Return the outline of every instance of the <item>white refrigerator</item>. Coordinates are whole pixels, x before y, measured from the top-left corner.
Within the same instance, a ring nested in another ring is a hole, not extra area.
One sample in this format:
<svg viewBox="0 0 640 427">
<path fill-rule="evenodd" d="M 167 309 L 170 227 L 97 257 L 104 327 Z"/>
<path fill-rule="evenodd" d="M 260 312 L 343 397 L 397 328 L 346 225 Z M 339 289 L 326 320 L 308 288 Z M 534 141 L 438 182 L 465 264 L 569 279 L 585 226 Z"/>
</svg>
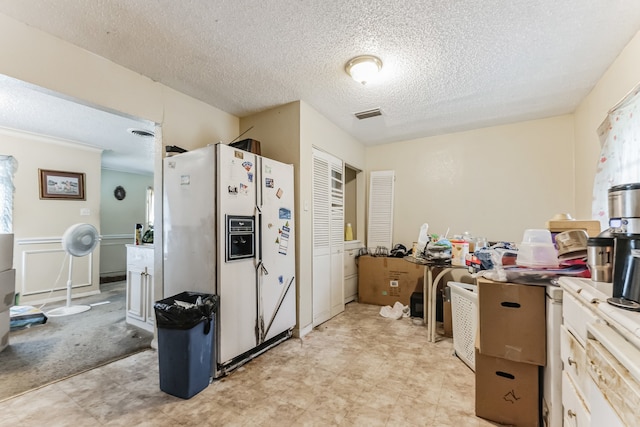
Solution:
<svg viewBox="0 0 640 427">
<path fill-rule="evenodd" d="M 164 296 L 168 297 L 184 291 L 193 291 L 218 294 L 220 305 L 216 319 L 216 376 L 221 376 L 290 336 L 296 320 L 295 243 L 293 166 L 222 144 L 216 144 L 164 159 L 164 241 L 163 245 L 164 267 Z"/>
</svg>

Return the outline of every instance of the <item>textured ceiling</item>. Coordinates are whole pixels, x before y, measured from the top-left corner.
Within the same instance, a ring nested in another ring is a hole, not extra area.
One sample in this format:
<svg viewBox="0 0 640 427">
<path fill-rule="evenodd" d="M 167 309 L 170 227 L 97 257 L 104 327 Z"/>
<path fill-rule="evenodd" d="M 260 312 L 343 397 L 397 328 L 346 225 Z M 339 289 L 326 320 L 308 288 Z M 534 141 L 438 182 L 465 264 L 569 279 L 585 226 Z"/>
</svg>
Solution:
<svg viewBox="0 0 640 427">
<path fill-rule="evenodd" d="M 86 49 L 239 117 L 295 100 L 303 100 L 364 144 L 371 145 L 544 117 L 572 112 L 640 28 L 640 0 L 414 0 L 383 1 L 311 0 L 232 1 L 210 0 L 0 0 L 0 12 Z M 384 63 L 381 78 L 364 86 L 352 81 L 344 71 L 345 62 L 361 53 L 379 56 Z M 378 106 L 384 115 L 359 122 L 352 113 Z"/>
</svg>

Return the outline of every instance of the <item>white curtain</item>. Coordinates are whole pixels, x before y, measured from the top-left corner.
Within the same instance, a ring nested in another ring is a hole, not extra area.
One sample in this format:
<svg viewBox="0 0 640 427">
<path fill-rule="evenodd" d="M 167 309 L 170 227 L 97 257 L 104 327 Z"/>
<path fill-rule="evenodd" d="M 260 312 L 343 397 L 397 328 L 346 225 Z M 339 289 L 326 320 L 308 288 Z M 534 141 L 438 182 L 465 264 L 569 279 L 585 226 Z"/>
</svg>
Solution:
<svg viewBox="0 0 640 427">
<path fill-rule="evenodd" d="M 598 130 L 602 148 L 598 163 L 593 190 L 592 217 L 600 220 L 602 229 L 609 228 L 608 196 L 608 189 L 613 186 L 623 184 L 640 182 L 640 85 L 638 85 L 619 103 L 610 110 L 607 117 Z"/>
<path fill-rule="evenodd" d="M 12 233 L 12 227 L 13 201 L 14 190 L 13 179 L 15 172 L 17 169 L 17 162 L 14 157 L 10 156 L 0 155 L 0 233 Z"/>
</svg>

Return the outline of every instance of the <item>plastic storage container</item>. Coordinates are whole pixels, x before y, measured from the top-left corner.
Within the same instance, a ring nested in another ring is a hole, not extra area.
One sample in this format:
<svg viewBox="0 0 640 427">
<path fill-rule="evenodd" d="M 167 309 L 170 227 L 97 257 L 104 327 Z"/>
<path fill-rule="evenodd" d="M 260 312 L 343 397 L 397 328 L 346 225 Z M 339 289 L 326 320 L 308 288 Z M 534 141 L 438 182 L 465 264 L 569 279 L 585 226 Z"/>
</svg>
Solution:
<svg viewBox="0 0 640 427">
<path fill-rule="evenodd" d="M 554 268 L 558 267 L 558 252 L 553 243 L 550 231 L 545 229 L 529 229 L 525 230 L 522 242 L 518 247 L 518 254 L 516 260 L 516 264 L 523 267 L 544 268 Z"/>
<path fill-rule="evenodd" d="M 475 342 L 478 325 L 478 301 L 477 286 L 464 283 L 454 282 L 448 282 L 451 296 L 452 323 L 453 335 L 453 342 L 455 354 L 468 366 L 475 372 Z"/>
<path fill-rule="evenodd" d="M 158 349 L 160 389 L 164 392 L 180 398 L 187 399 L 200 392 L 208 386 L 215 372 L 215 316 L 218 306 L 218 297 L 214 295 L 192 292 L 184 292 L 156 302 L 154 306 L 158 331 Z"/>
</svg>

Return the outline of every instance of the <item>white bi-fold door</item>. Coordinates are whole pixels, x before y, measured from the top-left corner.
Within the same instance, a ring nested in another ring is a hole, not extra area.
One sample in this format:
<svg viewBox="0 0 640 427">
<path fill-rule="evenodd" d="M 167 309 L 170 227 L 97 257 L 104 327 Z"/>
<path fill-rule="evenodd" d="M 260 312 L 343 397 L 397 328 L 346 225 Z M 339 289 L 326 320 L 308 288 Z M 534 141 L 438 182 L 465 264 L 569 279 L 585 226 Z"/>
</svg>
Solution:
<svg viewBox="0 0 640 427">
<path fill-rule="evenodd" d="M 322 323 L 344 310 L 343 264 L 344 240 L 344 165 L 341 160 L 325 152 L 314 149 L 313 154 L 313 210 L 312 214 L 313 222 L 313 322 L 314 326 Z"/>
</svg>

